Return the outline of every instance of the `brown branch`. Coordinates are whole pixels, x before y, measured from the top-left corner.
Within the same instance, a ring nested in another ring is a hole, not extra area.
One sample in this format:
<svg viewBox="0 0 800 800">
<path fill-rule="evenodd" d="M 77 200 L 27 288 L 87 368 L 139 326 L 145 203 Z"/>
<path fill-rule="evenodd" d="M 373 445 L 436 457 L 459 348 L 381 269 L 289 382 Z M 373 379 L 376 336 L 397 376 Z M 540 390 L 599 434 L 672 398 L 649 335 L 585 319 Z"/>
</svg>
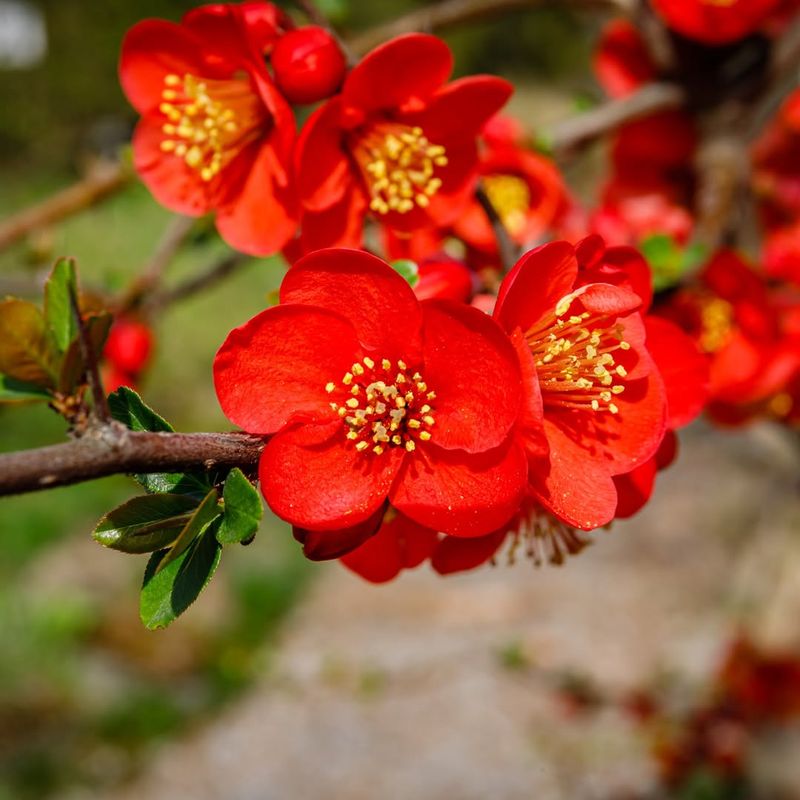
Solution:
<svg viewBox="0 0 800 800">
<path fill-rule="evenodd" d="M 566 2 L 570 5 L 583 8 L 590 7 L 612 9 L 619 12 L 630 12 L 636 3 L 631 0 L 441 0 L 443 1 L 425 6 L 388 22 L 370 28 L 349 38 L 350 45 L 356 53 L 363 54 L 380 44 L 394 37 L 414 31 L 430 32 L 500 14 L 522 9 L 540 6 L 548 2 L 559 5 Z"/>
<path fill-rule="evenodd" d="M 0 495 L 10 495 L 67 485 L 115 474 L 194 470 L 238 466 L 246 471 L 256 465 L 265 442 L 261 439 L 240 433 L 167 433 L 133 432 L 113 422 L 74 441 L 31 450 L 0 454 Z"/>
<path fill-rule="evenodd" d="M 502 267 L 505 272 L 509 271 L 517 261 L 519 254 L 518 248 L 512 240 L 506 227 L 483 186 L 479 186 L 475 192 L 475 197 L 482 208 L 492 228 L 496 241 Z"/>
<path fill-rule="evenodd" d="M 227 255 L 215 262 L 206 270 L 174 287 L 154 294 L 146 300 L 147 308 L 151 310 L 160 309 L 177 301 L 182 300 L 220 282 L 232 274 L 242 266 L 251 261 L 253 257 L 242 253 L 235 252 Z"/>
<path fill-rule="evenodd" d="M 629 96 L 607 102 L 595 108 L 562 121 L 541 132 L 541 141 L 555 152 L 567 151 L 616 129 L 623 124 L 659 111 L 681 106 L 685 101 L 685 92 L 676 85 L 668 83 L 653 83 L 644 86 Z"/>
<path fill-rule="evenodd" d="M 122 164 L 103 161 L 95 164 L 84 178 L 67 188 L 39 203 L 12 216 L 0 223 L 0 250 L 4 249 L 36 230 L 49 225 L 91 206 L 100 200 L 116 192 L 126 185 L 131 178 L 130 170 Z"/>
</svg>

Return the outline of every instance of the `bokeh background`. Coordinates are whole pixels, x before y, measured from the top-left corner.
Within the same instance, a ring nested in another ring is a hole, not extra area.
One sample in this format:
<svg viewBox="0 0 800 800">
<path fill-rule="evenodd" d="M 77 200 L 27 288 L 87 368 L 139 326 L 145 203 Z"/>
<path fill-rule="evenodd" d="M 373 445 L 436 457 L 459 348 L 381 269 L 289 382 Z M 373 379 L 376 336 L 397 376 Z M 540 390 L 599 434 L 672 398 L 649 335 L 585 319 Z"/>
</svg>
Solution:
<svg viewBox="0 0 800 800">
<path fill-rule="evenodd" d="M 137 602 L 144 559 L 103 550 L 88 536 L 99 516 L 137 491 L 130 479 L 118 477 L 0 502 L 0 800 L 52 798 L 448 798 L 613 798 L 646 796 L 655 782 L 642 733 L 617 708 L 581 715 L 564 687 L 596 687 L 603 694 L 656 686 L 688 699 L 701 688 L 736 626 L 746 624 L 783 646 L 800 644 L 800 520 L 796 503 L 798 454 L 790 439 L 765 426 L 729 434 L 699 424 L 688 431 L 679 464 L 661 479 L 655 500 L 642 516 L 599 535 L 593 547 L 562 569 L 504 565 L 445 581 L 423 571 L 386 587 L 371 587 L 337 566 L 307 565 L 285 527 L 268 518 L 252 546 L 226 550 L 219 573 L 196 605 L 169 630 L 150 634 L 139 625 Z M 124 31 L 147 15 L 176 19 L 194 3 L 175 0 L 0 0 L 0 216 L 8 215 L 78 179 L 97 155 L 117 156 L 136 121 L 117 84 L 116 59 Z M 601 99 L 588 65 L 601 16 L 572 14 L 556 4 L 466 25 L 446 34 L 460 73 L 487 71 L 511 78 L 519 88 L 512 109 L 530 126 L 558 120 Z M 157 322 L 157 352 L 142 395 L 180 430 L 225 430 L 210 380 L 213 354 L 229 330 L 259 311 L 283 274 L 279 260 L 253 261 L 223 285 L 169 307 Z M 33 296 L 54 257 L 77 256 L 84 285 L 110 292 L 124 287 L 147 261 L 170 218 L 136 182 L 118 195 L 0 254 L 0 292 Z M 43 406 L 0 407 L 0 451 L 62 441 L 65 423 Z M 408 0 L 328 0 L 322 5 L 347 34 L 414 8 Z M 178 283 L 226 250 L 212 232 L 204 232 L 179 255 L 168 279 Z M 763 757 L 769 780 L 800 790 L 789 753 L 796 740 L 776 742 Z M 578 192 L 591 195 L 602 164 L 602 145 L 572 164 L 568 176 Z"/>
</svg>

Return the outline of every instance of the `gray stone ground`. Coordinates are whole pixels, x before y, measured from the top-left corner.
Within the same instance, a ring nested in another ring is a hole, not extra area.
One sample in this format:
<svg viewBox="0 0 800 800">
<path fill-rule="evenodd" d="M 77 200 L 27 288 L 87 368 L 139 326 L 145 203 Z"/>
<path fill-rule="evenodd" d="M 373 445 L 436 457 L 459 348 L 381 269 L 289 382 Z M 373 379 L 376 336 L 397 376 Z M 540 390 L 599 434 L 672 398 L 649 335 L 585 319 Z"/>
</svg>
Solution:
<svg viewBox="0 0 800 800">
<path fill-rule="evenodd" d="M 407 800 L 516 800 L 586 800 L 621 797 L 647 787 L 653 778 L 643 743 L 628 720 L 612 709 L 579 720 L 564 714 L 545 676 L 553 671 L 578 670 L 609 690 L 624 691 L 669 670 L 690 683 L 708 674 L 736 620 L 752 622 L 766 640 L 800 645 L 800 537 L 797 457 L 785 438 L 766 428 L 724 435 L 696 427 L 688 433 L 678 465 L 661 477 L 654 502 L 637 518 L 597 537 L 595 544 L 563 568 L 535 569 L 526 561 L 444 580 L 422 570 L 384 587 L 369 586 L 336 565 L 328 567 L 286 627 L 278 655 L 257 686 L 214 721 L 156 752 L 145 774 L 110 800 Z M 513 651 L 523 666 L 512 670 L 499 655 Z"/>
</svg>

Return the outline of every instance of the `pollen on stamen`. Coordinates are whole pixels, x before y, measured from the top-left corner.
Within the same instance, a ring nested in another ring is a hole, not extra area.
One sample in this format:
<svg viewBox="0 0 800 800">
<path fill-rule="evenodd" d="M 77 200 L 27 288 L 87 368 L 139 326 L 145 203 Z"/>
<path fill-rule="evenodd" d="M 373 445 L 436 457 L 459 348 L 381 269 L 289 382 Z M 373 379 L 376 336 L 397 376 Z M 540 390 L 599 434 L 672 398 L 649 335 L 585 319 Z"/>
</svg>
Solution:
<svg viewBox="0 0 800 800">
<path fill-rule="evenodd" d="M 422 428 L 432 428 L 435 423 L 435 410 L 428 401 L 432 394 L 419 371 L 409 375 L 403 362 L 398 362 L 401 371 L 393 373 L 393 365 L 389 359 L 374 359 L 368 356 L 355 363 L 339 382 L 329 381 L 325 386 L 326 392 L 339 402 L 330 402 L 331 409 L 343 420 L 346 440 L 353 443 L 359 453 L 369 451 L 379 457 L 388 449 L 399 447 L 408 453 L 415 452 L 420 441 L 429 441 L 432 437 L 431 432 Z M 403 386 L 402 391 L 397 388 L 399 383 Z"/>
</svg>

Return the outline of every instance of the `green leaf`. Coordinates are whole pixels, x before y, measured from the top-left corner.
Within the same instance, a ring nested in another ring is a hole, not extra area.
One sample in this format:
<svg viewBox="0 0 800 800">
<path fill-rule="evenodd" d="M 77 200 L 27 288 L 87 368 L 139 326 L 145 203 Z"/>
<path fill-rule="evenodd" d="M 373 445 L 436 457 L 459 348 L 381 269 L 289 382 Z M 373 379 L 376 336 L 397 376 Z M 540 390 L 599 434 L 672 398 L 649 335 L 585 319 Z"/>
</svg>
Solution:
<svg viewBox="0 0 800 800">
<path fill-rule="evenodd" d="M 45 285 L 44 292 L 44 317 L 57 348 L 61 352 L 66 351 L 70 344 L 76 337 L 78 330 L 71 303 L 71 297 L 77 297 L 77 281 L 75 263 L 72 259 L 61 258 L 57 261 Z"/>
<path fill-rule="evenodd" d="M 243 542 L 254 536 L 258 529 L 263 513 L 263 508 L 259 494 L 253 485 L 244 475 L 240 469 L 234 467 L 228 475 L 223 488 L 224 509 L 223 518 L 217 533 L 217 539 L 222 544 L 231 544 Z"/>
<path fill-rule="evenodd" d="M 166 627 L 188 608 L 196 599 L 211 579 L 219 563 L 221 548 L 215 537 L 216 523 L 208 527 L 204 533 L 193 541 L 178 557 L 159 570 L 167 551 L 160 551 L 152 555 L 146 569 L 140 599 L 140 617 L 146 628 L 153 630 Z"/>
<path fill-rule="evenodd" d="M 124 552 L 136 554 L 147 553 L 166 548 L 173 544 L 186 527 L 198 505 L 196 500 L 186 495 L 176 494 L 156 494 L 136 497 L 107 513 L 99 522 L 93 532 L 94 539 L 104 546 Z"/>
<path fill-rule="evenodd" d="M 188 519 L 172 545 L 166 552 L 156 568 L 157 572 L 162 570 L 179 557 L 204 530 L 208 525 L 221 515 L 222 511 L 218 504 L 218 494 L 216 489 L 211 489 L 203 500 Z"/>
<path fill-rule="evenodd" d="M 14 379 L 49 389 L 54 385 L 56 375 L 54 363 L 54 356 L 42 313 L 34 304 L 19 299 L 11 298 L 0 302 L 0 372 Z"/>
<path fill-rule="evenodd" d="M 137 393 L 131 389 L 123 386 L 108 396 L 108 401 L 110 410 L 113 417 L 130 429 L 136 431 L 173 432 L 174 428 L 162 417 L 145 404 Z"/>
<path fill-rule="evenodd" d="M 84 373 L 85 367 L 79 338 L 75 337 L 70 343 L 63 356 L 60 367 L 57 387 L 59 391 L 65 394 L 73 394 L 79 381 Z M 101 354 L 113 320 L 112 315 L 106 311 L 84 315 L 84 322 L 94 354 Z"/>
<path fill-rule="evenodd" d="M 145 404 L 137 393 L 128 387 L 122 387 L 108 396 L 108 402 L 112 417 L 134 431 L 173 432 L 173 428 L 167 421 Z M 150 493 L 176 493 L 205 496 L 211 485 L 207 477 L 201 472 L 189 472 L 185 473 L 168 473 L 134 474 L 134 479 Z"/>
<path fill-rule="evenodd" d="M 391 262 L 392 268 L 406 280 L 412 288 L 419 282 L 419 269 L 417 263 L 408 259 L 399 259 Z"/>
<path fill-rule="evenodd" d="M 39 386 L 14 379 L 8 376 L 0 374 L 0 402 L 46 401 L 51 399 L 51 395 L 46 390 Z"/>
</svg>

